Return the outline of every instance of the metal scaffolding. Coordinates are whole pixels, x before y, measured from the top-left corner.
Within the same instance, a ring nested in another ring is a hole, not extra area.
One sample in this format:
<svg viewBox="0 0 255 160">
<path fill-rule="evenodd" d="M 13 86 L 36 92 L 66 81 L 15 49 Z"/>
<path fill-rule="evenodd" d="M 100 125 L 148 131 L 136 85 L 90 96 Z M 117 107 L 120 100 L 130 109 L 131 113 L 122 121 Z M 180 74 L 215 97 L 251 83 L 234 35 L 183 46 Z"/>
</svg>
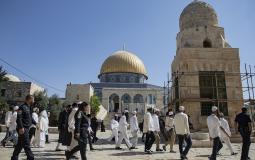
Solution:
<svg viewBox="0 0 255 160">
<path fill-rule="evenodd" d="M 168 105 L 172 105 L 176 104 L 176 102 L 181 104 L 184 100 L 187 100 L 187 98 L 181 97 L 181 88 L 188 88 L 192 89 L 193 88 L 198 90 L 199 86 L 186 85 L 181 85 L 176 83 L 175 79 L 178 78 L 180 82 L 181 78 L 185 76 L 199 75 L 199 73 L 197 72 L 173 72 L 171 75 L 167 74 L 167 80 L 164 84 L 164 110 L 166 113 L 168 106 Z M 243 93 L 243 97 L 244 105 L 248 105 L 246 106 L 249 107 L 249 112 L 254 123 L 255 114 L 254 109 L 255 111 L 255 92 L 254 88 L 255 88 L 254 84 L 255 70 L 255 66 L 245 64 L 245 68 L 244 73 L 230 72 L 224 72 L 224 75 L 229 77 L 234 76 L 240 76 L 242 85 L 240 88 L 242 89 Z M 217 103 L 226 101 L 226 99 L 220 99 L 217 94 L 216 99 L 200 98 L 194 98 L 190 97 L 189 101 L 199 102 L 208 101 L 217 102 Z M 233 101 L 237 100 L 240 101 L 240 99 L 227 99 L 227 101 Z M 176 96 L 174 92 L 175 92 L 177 88 L 179 96 Z M 232 87 L 237 88 L 240 86 L 226 86 L 227 88 Z M 218 88 L 216 83 L 216 86 L 212 86 L 212 88 L 214 87 Z"/>
</svg>

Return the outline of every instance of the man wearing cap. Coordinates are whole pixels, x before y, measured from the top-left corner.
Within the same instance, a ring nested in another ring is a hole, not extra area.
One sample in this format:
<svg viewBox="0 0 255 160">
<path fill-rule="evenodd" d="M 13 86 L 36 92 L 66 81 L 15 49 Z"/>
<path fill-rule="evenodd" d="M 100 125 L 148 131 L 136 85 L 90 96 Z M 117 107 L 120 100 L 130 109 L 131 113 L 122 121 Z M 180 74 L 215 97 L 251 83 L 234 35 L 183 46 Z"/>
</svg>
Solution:
<svg viewBox="0 0 255 160">
<path fill-rule="evenodd" d="M 134 111 L 132 113 L 132 117 L 130 119 L 130 129 L 132 136 L 131 141 L 133 149 L 134 148 L 136 148 L 138 140 L 138 132 L 139 130 L 137 116 L 136 117 L 137 113 L 138 112 Z"/>
<path fill-rule="evenodd" d="M 189 125 L 187 113 L 186 115 L 184 112 L 185 109 L 184 106 L 180 106 L 179 109 L 179 113 L 176 114 L 174 118 L 175 128 L 176 134 L 178 138 L 179 142 L 179 146 L 180 156 L 182 160 L 186 160 L 187 159 L 187 155 L 192 145 L 192 141 L 190 135 Z M 183 149 L 183 145 L 184 141 L 185 141 L 187 145 L 186 146 L 184 150 Z"/>
<path fill-rule="evenodd" d="M 250 136 L 252 131 L 252 128 L 250 116 L 247 113 L 247 109 L 245 106 L 242 108 L 242 112 L 237 115 L 235 119 L 235 125 L 236 133 L 240 132 L 239 133 L 241 134 L 243 143 L 242 148 L 241 160 L 248 160 L 250 159 L 248 155 L 249 155 L 249 149 L 251 142 Z"/>
<path fill-rule="evenodd" d="M 152 153 L 151 148 L 155 140 L 154 131 L 155 131 L 154 127 L 154 123 L 151 115 L 152 113 L 152 106 L 148 105 L 150 106 L 147 106 L 147 111 L 145 115 L 144 115 L 143 132 L 144 133 L 146 134 L 145 147 L 145 152 L 146 154 L 150 154 Z"/>
<path fill-rule="evenodd" d="M 169 145 L 170 145 L 170 152 L 172 153 L 176 153 L 173 149 L 174 144 L 175 140 L 175 135 L 176 137 L 174 127 L 174 115 L 173 111 L 168 111 L 166 115 L 165 122 L 165 145 L 163 147 L 164 151 L 166 151 L 166 146 Z"/>
<path fill-rule="evenodd" d="M 160 149 L 160 134 L 159 136 L 160 132 L 159 117 L 158 118 L 159 114 L 159 109 L 155 108 L 154 109 L 154 113 L 153 111 L 152 117 L 154 125 L 154 129 L 155 129 L 154 133 L 156 146 L 156 151 L 162 151 L 164 150 Z"/>
<path fill-rule="evenodd" d="M 218 108 L 215 106 L 212 107 L 212 112 L 210 116 L 208 116 L 207 121 L 208 128 L 209 130 L 209 134 L 210 136 L 213 140 L 213 147 L 211 156 L 208 158 L 211 160 L 216 160 L 216 157 L 218 153 L 223 146 L 220 139 L 220 133 L 221 131 L 225 133 L 226 135 L 226 136 L 230 137 L 228 133 L 221 127 L 221 124 L 219 118 L 217 117 L 218 113 Z"/>
</svg>

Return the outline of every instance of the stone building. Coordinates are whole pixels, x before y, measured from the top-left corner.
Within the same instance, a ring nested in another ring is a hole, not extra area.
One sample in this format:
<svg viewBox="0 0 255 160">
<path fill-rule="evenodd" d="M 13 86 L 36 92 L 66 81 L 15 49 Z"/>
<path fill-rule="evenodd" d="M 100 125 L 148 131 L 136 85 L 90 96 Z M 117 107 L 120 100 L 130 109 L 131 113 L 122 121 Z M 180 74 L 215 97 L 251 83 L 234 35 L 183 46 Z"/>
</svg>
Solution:
<svg viewBox="0 0 255 160">
<path fill-rule="evenodd" d="M 223 28 L 219 26 L 217 14 L 211 5 L 201 1 L 193 1 L 186 7 L 185 7 L 180 16 L 179 23 L 180 31 L 177 35 L 177 51 L 171 66 L 172 74 L 172 80 L 173 84 L 172 88 L 171 103 L 177 111 L 180 105 L 185 106 L 188 114 L 190 115 L 195 128 L 197 129 L 206 127 L 206 120 L 207 116 L 211 111 L 211 107 L 216 104 L 229 120 L 231 126 L 233 126 L 235 114 L 239 112 L 243 103 L 242 84 L 241 85 L 239 48 L 232 48 L 226 40 Z"/>
<path fill-rule="evenodd" d="M 0 97 L 5 100 L 8 104 L 15 105 L 22 105 L 20 104 L 24 103 L 25 97 L 29 94 L 33 95 L 36 92 L 44 91 L 44 88 L 41 87 L 34 83 L 30 82 L 26 82 L 22 81 L 17 77 L 13 75 L 9 75 L 9 74 L 5 76 L 9 79 L 9 81 L 3 82 L 0 85 Z"/>
<path fill-rule="evenodd" d="M 105 60 L 102 65 L 100 72 L 98 76 L 100 82 L 96 83 L 84 84 L 71 84 L 67 85 L 66 94 L 66 100 L 77 101 L 77 96 L 81 100 L 94 90 L 94 92 L 99 98 L 102 104 L 108 112 L 115 113 L 120 113 L 127 109 L 131 112 L 135 110 L 142 114 L 143 114 L 146 109 L 147 104 L 152 105 L 156 107 L 163 107 L 163 88 L 158 86 L 145 83 L 148 78 L 146 68 L 142 61 L 134 54 L 123 50 L 121 50 L 114 53 Z"/>
<path fill-rule="evenodd" d="M 73 84 L 69 83 L 71 84 L 67 84 L 66 92 L 66 96 L 64 97 L 66 97 L 65 102 L 69 103 L 70 104 L 74 103 L 72 102 L 77 102 L 81 101 L 90 102 L 90 99 L 91 97 L 94 93 L 94 88 L 90 85 L 92 84 Z"/>
</svg>

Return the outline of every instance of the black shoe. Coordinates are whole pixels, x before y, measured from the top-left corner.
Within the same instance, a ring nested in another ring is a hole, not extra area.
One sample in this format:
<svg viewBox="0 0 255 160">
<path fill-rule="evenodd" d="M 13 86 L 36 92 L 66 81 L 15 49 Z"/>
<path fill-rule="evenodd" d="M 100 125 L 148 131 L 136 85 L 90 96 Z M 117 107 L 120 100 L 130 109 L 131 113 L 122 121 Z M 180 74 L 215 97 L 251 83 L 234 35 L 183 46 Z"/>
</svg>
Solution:
<svg viewBox="0 0 255 160">
<path fill-rule="evenodd" d="M 71 159 L 78 159 L 79 160 L 79 157 L 75 156 L 71 156 Z"/>
<path fill-rule="evenodd" d="M 94 147 L 90 148 L 90 151 L 96 150 L 93 148 Z"/>
<path fill-rule="evenodd" d="M 145 150 L 145 154 L 151 154 L 153 153 L 149 150 Z"/>
<path fill-rule="evenodd" d="M 62 151 L 62 150 L 58 148 L 56 149 L 54 150 L 56 151 Z"/>
<path fill-rule="evenodd" d="M 181 158 L 181 160 L 188 160 L 188 158 L 184 155 L 182 155 Z"/>
<path fill-rule="evenodd" d="M 160 149 L 156 149 L 157 152 L 162 152 L 164 150 Z"/>
<path fill-rule="evenodd" d="M 3 147 L 6 147 L 6 142 L 4 142 L 6 141 L 2 142 Z"/>
<path fill-rule="evenodd" d="M 69 160 L 70 158 L 70 151 L 65 151 L 66 160 Z"/>
<path fill-rule="evenodd" d="M 231 154 L 231 155 L 235 155 L 239 154 L 234 152 L 232 153 Z"/>
<path fill-rule="evenodd" d="M 135 147 L 130 147 L 129 150 L 136 149 Z"/>
<path fill-rule="evenodd" d="M 165 145 L 162 147 L 165 152 L 166 150 L 166 146 Z"/>
<path fill-rule="evenodd" d="M 122 150 L 122 148 L 118 147 L 116 147 L 115 150 Z"/>
</svg>

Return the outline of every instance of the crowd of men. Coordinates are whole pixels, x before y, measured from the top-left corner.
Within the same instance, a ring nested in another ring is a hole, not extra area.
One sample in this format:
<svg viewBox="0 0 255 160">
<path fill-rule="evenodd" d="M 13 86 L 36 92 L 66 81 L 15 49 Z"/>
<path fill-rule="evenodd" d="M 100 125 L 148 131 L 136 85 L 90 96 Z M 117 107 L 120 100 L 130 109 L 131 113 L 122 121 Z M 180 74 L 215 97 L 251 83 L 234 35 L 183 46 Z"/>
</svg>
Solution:
<svg viewBox="0 0 255 160">
<path fill-rule="evenodd" d="M 155 142 L 156 146 L 156 152 L 162 152 L 167 150 L 167 146 L 170 145 L 170 153 L 176 153 L 173 148 L 176 140 L 178 140 L 180 159 L 186 160 L 189 151 L 192 146 L 191 131 L 192 125 L 188 116 L 185 112 L 185 107 L 181 105 L 176 113 L 170 107 L 166 115 L 160 116 L 160 110 L 151 106 L 147 106 L 147 110 L 143 118 L 143 122 L 138 124 L 137 111 L 133 111 L 129 119 L 129 112 L 126 108 L 121 116 L 115 114 L 112 119 L 110 126 L 112 134 L 108 139 L 110 141 L 115 141 L 115 150 L 122 150 L 121 146 L 123 139 L 129 150 L 133 150 L 137 149 L 139 131 L 143 133 L 142 141 L 145 135 L 144 148 L 145 154 L 152 154 L 152 147 Z M 34 101 L 33 96 L 27 95 L 23 105 L 13 107 L 6 114 L 6 118 L 7 132 L 6 136 L 2 141 L 3 147 L 9 141 L 13 142 L 14 146 L 14 150 L 11 159 L 18 160 L 19 153 L 24 149 L 28 160 L 34 160 L 34 156 L 31 150 L 30 146 L 39 147 L 44 147 L 48 137 L 48 115 L 45 109 L 41 106 L 37 105 L 33 105 Z M 81 160 L 87 160 L 86 153 L 88 143 L 91 150 L 95 150 L 91 144 L 97 142 L 98 139 L 96 135 L 99 124 L 95 113 L 88 114 L 89 110 L 89 105 L 85 102 L 80 102 L 65 106 L 63 111 L 59 114 L 58 126 L 59 136 L 58 143 L 56 147 L 56 151 L 61 151 L 60 144 L 66 146 L 65 155 L 67 160 L 72 159 L 78 159 L 78 151 L 80 151 Z M 207 123 L 210 137 L 213 142 L 212 153 L 208 158 L 211 160 L 216 160 L 223 142 L 228 146 L 231 155 L 237 154 L 233 149 L 230 141 L 231 133 L 228 122 L 224 117 L 224 114 L 220 112 L 216 106 L 212 106 L 211 114 L 207 119 Z M 251 142 L 250 137 L 252 131 L 251 120 L 247 112 L 247 108 L 243 107 L 241 113 L 237 115 L 235 120 L 236 131 L 241 134 L 243 141 L 241 160 L 249 160 L 249 147 Z M 164 141 L 163 146 L 159 146 L 162 138 Z M 128 128 L 132 136 L 129 139 Z"/>
</svg>

